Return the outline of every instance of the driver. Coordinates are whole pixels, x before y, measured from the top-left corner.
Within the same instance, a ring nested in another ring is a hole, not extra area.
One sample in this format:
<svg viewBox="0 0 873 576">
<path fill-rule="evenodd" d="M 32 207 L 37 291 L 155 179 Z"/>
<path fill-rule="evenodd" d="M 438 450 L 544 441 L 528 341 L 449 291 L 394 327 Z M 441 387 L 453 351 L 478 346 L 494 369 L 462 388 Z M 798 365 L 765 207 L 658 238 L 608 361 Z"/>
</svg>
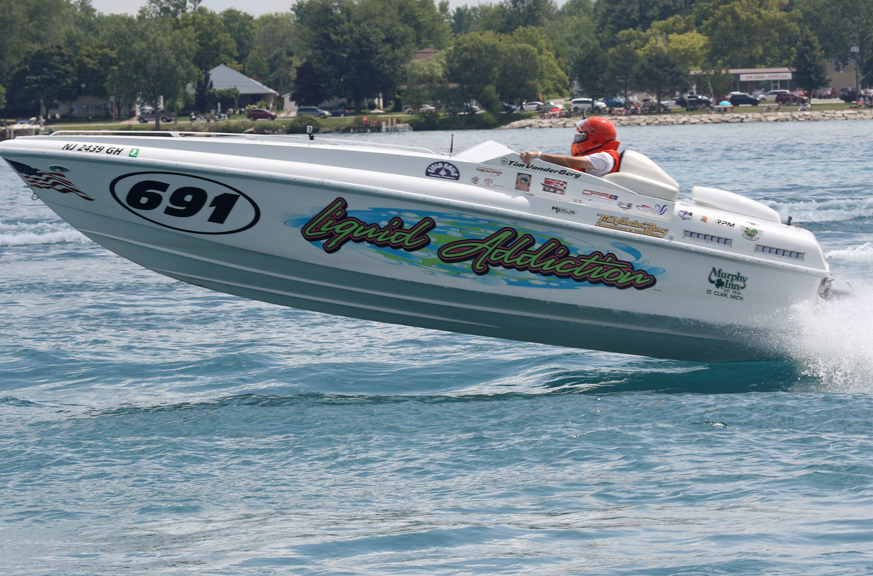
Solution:
<svg viewBox="0 0 873 576">
<path fill-rule="evenodd" d="M 571 149 L 573 155 L 549 154 L 538 151 L 525 151 L 520 154 L 522 162 L 529 165 L 535 157 L 544 161 L 585 172 L 592 175 L 600 177 L 610 173 L 618 172 L 620 164 L 620 156 L 617 150 L 620 144 L 616 139 L 616 130 L 614 126 L 608 119 L 600 117 L 594 117 L 582 120 L 576 122 L 577 129 Z"/>
</svg>

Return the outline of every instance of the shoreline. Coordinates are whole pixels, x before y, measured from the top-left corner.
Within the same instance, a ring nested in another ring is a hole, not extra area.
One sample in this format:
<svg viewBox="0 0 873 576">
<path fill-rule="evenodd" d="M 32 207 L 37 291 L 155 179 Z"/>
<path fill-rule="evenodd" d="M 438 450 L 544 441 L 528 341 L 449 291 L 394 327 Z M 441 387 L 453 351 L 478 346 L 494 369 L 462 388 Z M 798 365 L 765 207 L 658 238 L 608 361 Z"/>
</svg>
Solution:
<svg viewBox="0 0 873 576">
<path fill-rule="evenodd" d="M 831 110 L 827 111 L 805 111 L 740 113 L 742 112 L 692 115 L 680 114 L 664 114 L 621 116 L 606 116 L 616 127 L 637 126 L 663 126 L 715 124 L 806 121 L 873 119 L 873 110 Z M 550 119 L 530 118 L 513 122 L 495 129 L 567 128 L 574 127 L 579 117 L 571 118 L 556 118 Z"/>
</svg>

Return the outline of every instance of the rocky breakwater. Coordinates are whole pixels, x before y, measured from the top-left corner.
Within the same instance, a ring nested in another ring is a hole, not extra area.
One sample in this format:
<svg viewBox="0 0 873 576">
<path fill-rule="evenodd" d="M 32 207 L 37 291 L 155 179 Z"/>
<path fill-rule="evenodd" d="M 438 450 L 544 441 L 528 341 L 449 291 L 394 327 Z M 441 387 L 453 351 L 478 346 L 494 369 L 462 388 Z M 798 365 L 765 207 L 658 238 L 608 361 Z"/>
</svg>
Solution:
<svg viewBox="0 0 873 576">
<path fill-rule="evenodd" d="M 617 126 L 662 126 L 709 124 L 763 122 L 814 121 L 869 119 L 873 118 L 873 110 L 827 110 L 823 111 L 801 111 L 750 113 L 672 114 L 635 115 L 629 116 L 611 116 L 607 117 Z M 509 129 L 574 127 L 575 123 L 580 117 L 570 118 L 554 118 L 550 119 L 532 118 L 521 120 L 505 125 L 500 129 Z"/>
</svg>

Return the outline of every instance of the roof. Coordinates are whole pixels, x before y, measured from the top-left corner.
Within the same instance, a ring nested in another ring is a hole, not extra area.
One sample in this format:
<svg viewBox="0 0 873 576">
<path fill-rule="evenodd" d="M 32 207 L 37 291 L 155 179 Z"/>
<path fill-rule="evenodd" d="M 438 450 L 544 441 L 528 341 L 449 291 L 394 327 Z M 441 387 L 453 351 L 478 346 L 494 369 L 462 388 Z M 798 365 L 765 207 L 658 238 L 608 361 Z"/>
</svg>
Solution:
<svg viewBox="0 0 873 576">
<path fill-rule="evenodd" d="M 235 88 L 239 91 L 240 95 L 255 95 L 266 94 L 279 95 L 276 91 L 265 86 L 259 82 L 244 75 L 221 63 L 210 71 L 210 77 L 212 84 L 214 90 L 221 90 Z"/>
</svg>

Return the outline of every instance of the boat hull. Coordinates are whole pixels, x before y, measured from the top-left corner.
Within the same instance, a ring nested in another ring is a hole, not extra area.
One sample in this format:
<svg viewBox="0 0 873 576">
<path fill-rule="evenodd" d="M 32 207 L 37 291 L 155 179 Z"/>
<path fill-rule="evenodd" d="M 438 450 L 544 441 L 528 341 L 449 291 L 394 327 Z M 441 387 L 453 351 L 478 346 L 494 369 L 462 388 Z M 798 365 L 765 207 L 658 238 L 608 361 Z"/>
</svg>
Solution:
<svg viewBox="0 0 873 576">
<path fill-rule="evenodd" d="M 27 166 L 61 161 L 82 195 L 34 189 L 58 215 L 100 245 L 144 267 L 185 282 L 250 299 L 348 317 L 522 341 L 703 362 L 763 360 L 783 357 L 774 334 L 781 313 L 794 303 L 813 300 L 823 274 L 754 260 L 725 257 L 711 250 L 693 250 L 640 234 L 632 235 L 613 228 L 595 228 L 548 216 L 550 200 L 512 196 L 487 206 L 480 191 L 469 186 L 469 194 L 445 193 L 401 190 L 392 179 L 362 185 L 337 168 L 333 178 L 301 178 L 299 173 L 270 173 L 231 166 L 203 166 L 203 162 L 134 164 L 21 153 L 3 156 Z"/>
</svg>

